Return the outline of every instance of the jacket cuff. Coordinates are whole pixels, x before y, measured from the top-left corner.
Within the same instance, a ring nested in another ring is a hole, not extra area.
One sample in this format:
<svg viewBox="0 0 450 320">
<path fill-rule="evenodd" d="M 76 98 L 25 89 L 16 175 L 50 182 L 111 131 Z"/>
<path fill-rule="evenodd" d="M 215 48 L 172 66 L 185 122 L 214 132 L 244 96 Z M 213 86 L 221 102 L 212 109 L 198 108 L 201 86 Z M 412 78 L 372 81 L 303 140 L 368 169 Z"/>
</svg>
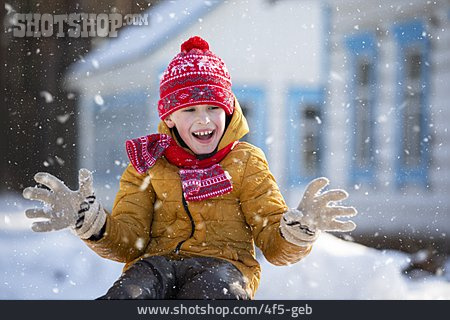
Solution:
<svg viewBox="0 0 450 320">
<path fill-rule="evenodd" d="M 89 210 L 84 213 L 84 221 L 80 228 L 75 228 L 76 233 L 81 239 L 85 240 L 97 235 L 98 236 L 103 228 L 106 222 L 106 214 L 101 204 L 97 200 L 90 206 Z"/>
<path fill-rule="evenodd" d="M 307 247 L 312 246 L 315 240 L 310 241 L 306 241 L 298 239 L 295 240 L 295 244 L 293 241 L 290 241 L 284 236 L 281 228 L 279 228 L 279 233 L 282 239 L 283 239 L 287 242 L 294 245 L 302 247 Z"/>
<path fill-rule="evenodd" d="M 293 264 L 299 261 L 304 257 L 309 254 L 312 248 L 312 243 L 306 244 L 304 246 L 300 246 L 292 243 L 283 238 L 283 237 L 279 231 L 279 227 L 277 225 L 277 230 L 274 234 L 272 241 L 272 249 L 269 254 L 265 255 L 267 260 L 271 263 L 278 266 Z"/>
</svg>

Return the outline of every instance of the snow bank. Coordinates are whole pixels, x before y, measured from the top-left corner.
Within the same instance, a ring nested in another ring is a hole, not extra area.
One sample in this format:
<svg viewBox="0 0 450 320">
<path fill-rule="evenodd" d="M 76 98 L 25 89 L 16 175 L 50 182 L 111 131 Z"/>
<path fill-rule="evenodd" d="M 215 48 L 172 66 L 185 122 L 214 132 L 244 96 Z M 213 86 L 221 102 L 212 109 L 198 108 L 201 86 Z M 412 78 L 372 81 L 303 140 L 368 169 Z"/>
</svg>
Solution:
<svg viewBox="0 0 450 320">
<path fill-rule="evenodd" d="M 274 267 L 266 261 L 262 261 L 262 279 L 256 299 L 450 299 L 450 282 L 443 276 L 439 277 L 431 276 L 413 280 L 404 275 L 402 271 L 409 262 L 409 255 L 396 251 L 381 251 L 358 244 L 345 241 L 328 234 L 322 234 L 317 241 L 311 253 L 297 264 L 284 267 Z"/>
<path fill-rule="evenodd" d="M 406 254 L 395 251 L 380 251 L 354 243 L 341 240 L 329 234 L 322 234 L 316 243 L 310 255 L 297 264 L 284 267 L 276 267 L 262 260 L 262 280 L 255 299 L 450 299 L 450 277 L 449 273 L 450 261 L 446 265 L 446 273 L 439 277 L 434 276 L 424 277 L 419 280 L 408 279 L 401 271 L 408 263 L 409 259 Z M 100 258 L 76 237 L 67 231 L 37 234 L 30 231 L 30 221 L 24 217 L 24 211 L 31 203 L 10 197 L 0 203 L 0 299 L 93 299 L 103 294 L 121 274 L 122 264 L 117 263 Z"/>
</svg>

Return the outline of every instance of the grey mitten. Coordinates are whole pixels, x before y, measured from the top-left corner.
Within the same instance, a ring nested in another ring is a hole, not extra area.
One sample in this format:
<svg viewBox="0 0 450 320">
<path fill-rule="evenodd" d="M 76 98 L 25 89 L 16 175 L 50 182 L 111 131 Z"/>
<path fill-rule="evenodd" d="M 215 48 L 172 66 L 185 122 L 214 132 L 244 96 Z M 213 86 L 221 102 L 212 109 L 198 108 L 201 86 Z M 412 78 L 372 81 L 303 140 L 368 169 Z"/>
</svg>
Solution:
<svg viewBox="0 0 450 320">
<path fill-rule="evenodd" d="M 335 219 L 338 217 L 351 217 L 357 215 L 357 210 L 353 207 L 337 206 L 332 203 L 341 201 L 347 198 L 349 194 L 344 190 L 340 189 L 330 190 L 321 194 L 321 190 L 329 184 L 329 180 L 325 177 L 321 177 L 310 182 L 299 205 L 296 209 L 291 209 L 284 213 L 280 222 L 280 231 L 284 238 L 290 242 L 297 245 L 304 246 L 308 245 L 316 240 L 321 231 L 327 231 L 348 232 L 356 229 L 356 224 L 352 221 L 341 221 Z"/>
<path fill-rule="evenodd" d="M 62 181 L 50 174 L 43 172 L 38 173 L 34 176 L 35 181 L 48 187 L 50 190 L 38 187 L 29 187 L 24 189 L 23 194 L 24 198 L 32 200 L 38 200 L 47 205 L 43 208 L 35 209 L 28 209 L 25 213 L 28 218 L 42 218 L 45 220 L 32 223 L 32 230 L 36 232 L 44 232 L 63 229 L 69 227 L 73 230 L 72 231 L 83 239 L 87 239 L 94 235 L 98 235 L 106 220 L 106 214 L 101 205 L 96 199 L 94 194 L 92 173 L 86 169 L 79 170 L 79 189 L 75 191 L 70 190 Z"/>
</svg>

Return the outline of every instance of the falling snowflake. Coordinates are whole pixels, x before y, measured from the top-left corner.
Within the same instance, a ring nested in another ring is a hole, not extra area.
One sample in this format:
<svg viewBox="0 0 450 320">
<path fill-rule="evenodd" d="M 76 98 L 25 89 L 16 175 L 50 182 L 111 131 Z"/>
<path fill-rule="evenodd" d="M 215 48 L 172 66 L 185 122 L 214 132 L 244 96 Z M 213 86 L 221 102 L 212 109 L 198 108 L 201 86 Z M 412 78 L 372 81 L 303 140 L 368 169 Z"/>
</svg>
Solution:
<svg viewBox="0 0 450 320">
<path fill-rule="evenodd" d="M 99 62 L 95 59 L 94 58 L 91 62 L 94 68 L 97 69 L 99 68 Z"/>
<path fill-rule="evenodd" d="M 69 119 L 71 114 L 69 113 L 70 114 L 58 115 L 57 114 L 57 118 L 56 116 L 58 122 L 62 124 L 66 123 L 68 119 Z"/>
<path fill-rule="evenodd" d="M 274 139 L 274 137 L 272 136 L 268 136 L 265 141 L 266 145 L 269 145 L 273 143 Z"/>
<path fill-rule="evenodd" d="M 135 243 L 135 247 L 139 250 L 142 250 L 144 247 L 144 239 L 142 238 L 138 238 Z"/>
<path fill-rule="evenodd" d="M 101 106 L 102 105 L 104 104 L 104 101 L 101 95 L 100 94 L 96 94 L 94 98 L 95 103 Z"/>
<path fill-rule="evenodd" d="M 44 98 L 46 103 L 50 103 L 53 102 L 54 98 L 53 100 L 53 95 L 47 91 L 41 91 L 40 93 L 41 97 L 43 97 Z"/>
<path fill-rule="evenodd" d="M 146 190 L 150 183 L 151 178 L 149 177 L 151 176 L 146 176 L 148 177 L 145 177 L 143 181 L 142 182 L 142 183 L 139 188 L 140 191 L 142 191 Z"/>
<path fill-rule="evenodd" d="M 7 11 L 6 13 L 7 15 L 11 13 L 11 12 L 15 12 L 14 8 L 8 3 L 4 3 L 6 4 L 4 6 L 6 11 Z"/>
<path fill-rule="evenodd" d="M 321 124 L 322 122 L 320 118 L 318 117 L 320 116 L 315 116 L 315 120 L 316 120 L 318 124 Z"/>
</svg>

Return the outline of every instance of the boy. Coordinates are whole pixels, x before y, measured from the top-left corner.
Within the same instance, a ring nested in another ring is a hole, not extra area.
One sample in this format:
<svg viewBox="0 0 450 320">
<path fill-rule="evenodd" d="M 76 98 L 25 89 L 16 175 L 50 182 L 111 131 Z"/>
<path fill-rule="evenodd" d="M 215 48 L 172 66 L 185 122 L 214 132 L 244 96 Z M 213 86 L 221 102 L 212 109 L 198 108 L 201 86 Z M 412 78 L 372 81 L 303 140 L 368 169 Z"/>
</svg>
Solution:
<svg viewBox="0 0 450 320">
<path fill-rule="evenodd" d="M 309 184 L 297 210 L 287 207 L 261 150 L 248 143 L 239 141 L 249 130 L 239 105 L 231 91 L 231 79 L 223 61 L 209 50 L 209 44 L 199 37 L 194 37 L 182 44 L 181 51 L 171 62 L 161 80 L 158 110 L 161 120 L 158 129 L 159 133 L 127 141 L 126 146 L 130 164 L 121 177 L 120 186 L 111 215 L 107 214 L 94 195 L 91 173 L 85 169 L 80 170 L 80 189 L 72 192 L 58 179 L 46 173 L 38 173 L 34 180 L 49 187 L 51 191 L 40 188 L 25 188 L 24 198 L 40 200 L 50 205 L 49 210 L 33 209 L 25 211 L 28 217 L 49 219 L 33 223 L 33 231 L 49 231 L 69 227 L 91 248 L 102 257 L 126 263 L 123 274 L 101 299 L 253 299 L 260 278 L 260 267 L 255 257 L 255 244 L 261 249 L 267 260 L 276 265 L 293 264 L 308 254 L 320 231 L 351 231 L 356 227 L 352 221 L 343 222 L 333 219 L 339 216 L 352 216 L 356 214 L 355 208 L 327 205 L 347 198 L 347 193 L 342 190 L 319 191 L 328 184 L 327 178 L 318 178 Z"/>
</svg>

